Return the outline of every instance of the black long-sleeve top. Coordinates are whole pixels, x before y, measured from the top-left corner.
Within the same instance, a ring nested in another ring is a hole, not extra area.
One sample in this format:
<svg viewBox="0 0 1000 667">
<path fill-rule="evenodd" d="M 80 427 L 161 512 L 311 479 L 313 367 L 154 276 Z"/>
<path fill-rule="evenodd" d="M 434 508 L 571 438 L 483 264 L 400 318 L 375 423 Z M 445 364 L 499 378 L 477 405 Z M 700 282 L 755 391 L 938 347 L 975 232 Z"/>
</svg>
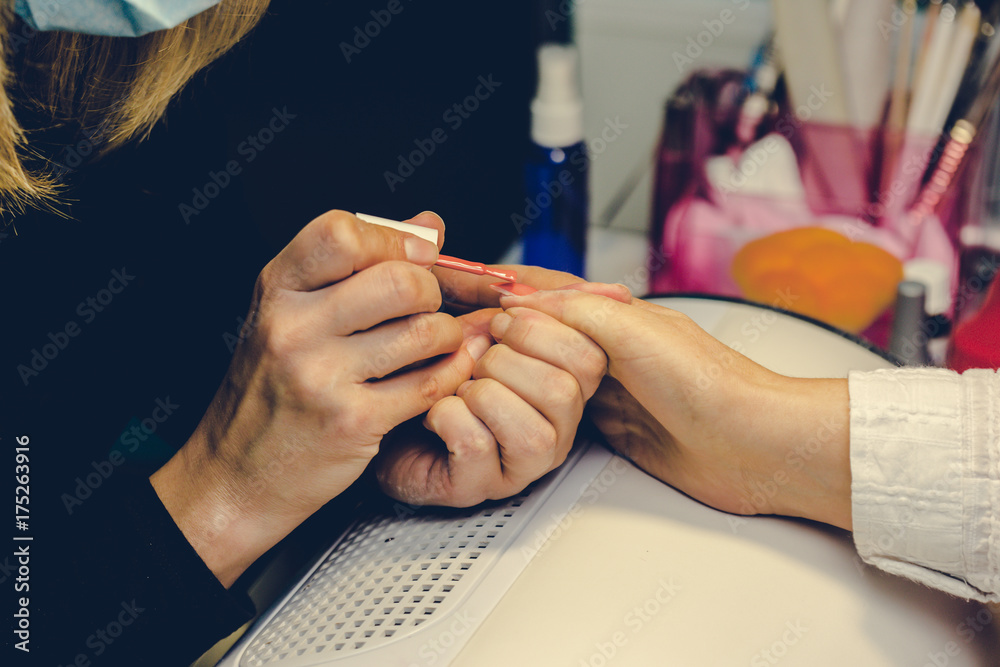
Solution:
<svg viewBox="0 0 1000 667">
<path fill-rule="evenodd" d="M 91 149 L 67 128 L 31 133 L 34 146 L 67 169 L 66 218 L 31 211 L 0 233 L 0 499 L 8 509 L 0 527 L 0 611 L 5 619 L 1 665 L 185 665 L 254 615 L 243 581 L 225 591 L 185 540 L 148 483 L 148 476 L 182 446 L 201 418 L 228 366 L 257 272 L 306 222 L 331 207 L 401 218 L 428 208 L 441 212 L 449 224 L 448 252 L 486 262 L 500 254 L 516 233 L 509 216 L 523 208 L 520 167 L 532 87 L 533 59 L 527 1 L 497 8 L 459 3 L 408 3 L 385 32 L 349 62 L 336 46 L 369 18 L 369 2 L 312 3 L 310 21 L 301 21 L 302 3 L 278 0 L 249 42 L 192 82 L 147 141 L 93 161 Z M 439 126 L 448 134 L 421 169 L 391 190 L 384 175 Z M 491 76 L 502 85 L 457 127 L 444 114 L 474 91 L 479 76 Z M 266 143 L 260 132 L 277 116 L 285 126 Z M 27 127 L 45 125 L 20 111 Z M 25 635 L 30 654 L 16 648 Z M 234 160 L 239 173 L 222 174 Z"/>
</svg>

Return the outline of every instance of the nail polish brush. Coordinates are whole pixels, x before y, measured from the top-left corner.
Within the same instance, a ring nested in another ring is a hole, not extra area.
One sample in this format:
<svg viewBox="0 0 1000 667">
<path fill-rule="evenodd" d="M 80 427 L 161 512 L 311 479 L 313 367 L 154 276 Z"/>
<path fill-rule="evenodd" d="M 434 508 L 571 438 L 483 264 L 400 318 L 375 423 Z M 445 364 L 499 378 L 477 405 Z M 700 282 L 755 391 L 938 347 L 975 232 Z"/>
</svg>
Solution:
<svg viewBox="0 0 1000 667">
<path fill-rule="evenodd" d="M 483 264 L 445 255 L 440 254 L 435 265 L 478 275 L 487 275 L 501 279 L 510 283 L 516 283 L 517 279 L 516 271 L 510 271 L 491 268 Z M 412 224 L 395 221 L 367 214 L 357 213 L 357 217 L 369 223 L 413 234 L 437 245 L 438 237 L 437 230 Z"/>
</svg>

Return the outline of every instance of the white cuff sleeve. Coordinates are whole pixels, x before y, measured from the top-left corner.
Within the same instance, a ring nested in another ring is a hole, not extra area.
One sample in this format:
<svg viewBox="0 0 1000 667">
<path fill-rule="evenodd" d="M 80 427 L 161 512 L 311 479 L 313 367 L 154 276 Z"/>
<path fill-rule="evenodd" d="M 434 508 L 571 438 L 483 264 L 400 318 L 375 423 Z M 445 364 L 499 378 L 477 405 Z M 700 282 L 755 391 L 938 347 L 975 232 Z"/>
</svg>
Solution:
<svg viewBox="0 0 1000 667">
<path fill-rule="evenodd" d="M 961 597 L 992 602 L 1000 601 L 1000 386 L 1000 375 L 990 370 L 971 370 L 961 375 L 945 369 L 919 368 L 853 372 L 849 376 L 853 530 L 856 548 L 864 561 L 888 572 L 908 578 Z"/>
</svg>

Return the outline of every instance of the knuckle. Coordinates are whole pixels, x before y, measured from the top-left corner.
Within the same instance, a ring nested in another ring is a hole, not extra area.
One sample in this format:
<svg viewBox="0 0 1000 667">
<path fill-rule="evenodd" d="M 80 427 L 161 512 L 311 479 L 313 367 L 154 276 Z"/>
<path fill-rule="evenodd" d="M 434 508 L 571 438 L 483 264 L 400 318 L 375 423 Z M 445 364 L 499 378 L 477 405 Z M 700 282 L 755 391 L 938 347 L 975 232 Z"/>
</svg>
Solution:
<svg viewBox="0 0 1000 667">
<path fill-rule="evenodd" d="M 278 272 L 275 268 L 275 261 L 272 260 L 260 271 L 255 282 L 254 289 L 254 299 L 258 301 L 271 300 L 280 289 L 280 284 Z"/>
<path fill-rule="evenodd" d="M 258 331 L 266 353 L 272 358 L 288 364 L 296 355 L 301 348 L 302 342 L 296 329 L 283 318 L 269 318 L 264 319 L 258 327 Z"/>
<path fill-rule="evenodd" d="M 449 416 L 459 411 L 464 403 L 459 397 L 453 395 L 444 398 L 437 402 L 428 410 L 425 421 L 435 433 L 437 432 L 443 422 L 449 419 Z"/>
<path fill-rule="evenodd" d="M 538 327 L 538 323 L 533 315 L 528 312 L 521 312 L 514 318 L 504 338 L 516 344 L 524 341 L 531 340 L 535 334 Z"/>
<path fill-rule="evenodd" d="M 335 409 L 332 405 L 328 405 L 327 413 L 335 418 L 334 420 L 337 426 L 337 431 L 343 434 L 348 438 L 356 438 L 363 435 L 367 436 L 372 429 L 372 419 L 370 413 L 358 406 L 354 409 Z"/>
<path fill-rule="evenodd" d="M 326 414 L 335 411 L 335 407 L 331 401 L 331 383 L 324 373 L 319 372 L 315 365 L 299 363 L 294 361 L 285 365 L 285 374 L 284 383 L 287 396 L 291 403 L 297 406 Z M 350 418 L 350 411 L 342 417 Z"/>
<path fill-rule="evenodd" d="M 547 383 L 546 392 L 553 404 L 558 407 L 573 406 L 581 402 L 580 393 L 580 387 L 575 378 L 568 373 L 560 372 L 552 376 L 552 377 Z"/>
<path fill-rule="evenodd" d="M 328 212 L 317 218 L 316 223 L 319 227 L 319 251 L 330 255 L 340 253 L 353 256 L 359 253 L 361 246 L 361 231 L 355 217 L 343 211 L 335 210 Z"/>
<path fill-rule="evenodd" d="M 419 386 L 419 391 L 420 395 L 426 404 L 431 405 L 445 397 L 446 393 L 443 385 L 440 379 L 434 375 L 430 375 L 422 380 Z"/>
<path fill-rule="evenodd" d="M 488 434 L 480 430 L 472 430 L 463 434 L 451 444 L 451 448 L 454 455 L 459 459 L 478 459 L 494 450 L 495 450 L 495 440 Z"/>
<path fill-rule="evenodd" d="M 437 333 L 440 323 L 434 315 L 421 315 L 414 317 L 408 319 L 407 326 L 407 338 L 421 350 L 434 347 L 437 337 Z"/>
<path fill-rule="evenodd" d="M 506 407 L 507 403 L 502 399 L 502 384 L 490 378 L 475 378 L 462 394 L 462 398 L 472 413 L 490 428 L 496 430 L 497 427 L 509 422 L 513 417 L 510 410 Z"/>
<path fill-rule="evenodd" d="M 414 266 L 403 263 L 392 262 L 380 265 L 384 270 L 385 293 L 392 295 L 393 299 L 402 304 L 416 304 L 422 299 L 426 300 L 425 290 L 419 273 L 420 269 Z"/>
<path fill-rule="evenodd" d="M 580 371 L 582 376 L 586 383 L 592 383 L 596 389 L 596 385 L 606 372 L 607 368 L 607 358 L 604 353 L 595 350 L 587 346 L 579 358 Z"/>
<path fill-rule="evenodd" d="M 558 442 L 557 435 L 555 429 L 549 422 L 546 421 L 539 424 L 525 435 L 522 444 L 523 453 L 527 456 L 534 458 L 553 458 Z"/>
<path fill-rule="evenodd" d="M 488 410 L 490 412 L 495 414 L 502 411 L 497 401 L 490 398 L 496 398 L 496 391 L 500 386 L 498 382 L 490 378 L 484 377 L 479 377 L 474 373 L 474 380 L 465 391 L 463 397 L 470 406 L 476 411 Z"/>
<path fill-rule="evenodd" d="M 492 375 L 492 369 L 502 367 L 512 351 L 510 347 L 503 343 L 499 343 L 491 345 L 477 363 L 473 375 L 477 379 L 487 378 Z"/>
</svg>

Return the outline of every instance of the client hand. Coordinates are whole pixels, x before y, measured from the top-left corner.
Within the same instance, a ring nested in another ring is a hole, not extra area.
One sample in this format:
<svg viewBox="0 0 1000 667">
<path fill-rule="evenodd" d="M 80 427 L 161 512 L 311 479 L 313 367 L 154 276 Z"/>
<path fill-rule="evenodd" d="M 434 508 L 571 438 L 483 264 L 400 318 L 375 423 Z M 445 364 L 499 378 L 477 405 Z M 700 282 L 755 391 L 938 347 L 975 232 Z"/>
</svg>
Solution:
<svg viewBox="0 0 1000 667">
<path fill-rule="evenodd" d="M 466 506 L 514 495 L 565 460 L 574 440 L 585 402 L 594 394 L 608 366 L 605 354 L 591 338 L 540 312 L 515 307 L 504 312 L 495 308 L 475 311 L 460 317 L 467 339 L 488 331 L 497 342 L 475 365 L 472 379 L 460 386 L 456 395 L 437 402 L 423 420 L 423 426 L 403 428 L 391 434 L 379 459 L 379 479 L 385 492 L 407 503 Z M 451 271 L 437 270 L 446 296 L 467 306 L 496 305 L 498 294 L 487 286 L 496 279 L 481 279 Z M 580 281 L 574 276 L 531 267 L 504 267 L 517 269 L 521 278 L 533 285 L 557 287 Z M 616 286 L 580 286 L 584 289 L 601 289 L 619 298 L 628 298 L 627 290 Z"/>
<path fill-rule="evenodd" d="M 851 508 L 848 434 L 847 380 L 812 380 L 789 378 L 767 370 L 714 339 L 683 314 L 633 299 L 629 303 L 575 290 L 558 290 L 501 299 L 505 309 L 535 309 L 587 335 L 601 346 L 609 357 L 609 378 L 591 402 L 592 416 L 611 444 L 651 474 L 699 500 L 724 511 L 743 514 L 772 513 L 807 517 L 849 529 Z"/>
</svg>

